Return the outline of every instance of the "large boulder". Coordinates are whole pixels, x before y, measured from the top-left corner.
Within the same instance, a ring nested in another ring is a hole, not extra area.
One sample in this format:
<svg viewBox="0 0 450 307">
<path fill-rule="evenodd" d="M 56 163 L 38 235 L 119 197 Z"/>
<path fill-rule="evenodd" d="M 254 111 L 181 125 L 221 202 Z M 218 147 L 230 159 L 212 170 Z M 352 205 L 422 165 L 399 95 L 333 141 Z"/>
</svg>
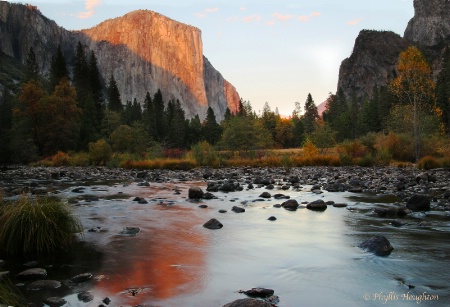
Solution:
<svg viewBox="0 0 450 307">
<path fill-rule="evenodd" d="M 204 193 L 200 187 L 190 187 L 188 191 L 188 198 L 191 199 L 201 199 L 203 197 Z"/>
<path fill-rule="evenodd" d="M 429 197 L 425 195 L 413 195 L 407 202 L 406 207 L 411 210 L 414 211 L 429 211 L 430 209 L 430 203 L 431 201 Z"/>
<path fill-rule="evenodd" d="M 390 254 L 394 248 L 392 246 L 387 238 L 383 236 L 376 236 L 372 238 L 363 242 L 359 245 L 359 247 L 369 252 L 371 252 L 378 256 L 386 256 Z"/>
</svg>

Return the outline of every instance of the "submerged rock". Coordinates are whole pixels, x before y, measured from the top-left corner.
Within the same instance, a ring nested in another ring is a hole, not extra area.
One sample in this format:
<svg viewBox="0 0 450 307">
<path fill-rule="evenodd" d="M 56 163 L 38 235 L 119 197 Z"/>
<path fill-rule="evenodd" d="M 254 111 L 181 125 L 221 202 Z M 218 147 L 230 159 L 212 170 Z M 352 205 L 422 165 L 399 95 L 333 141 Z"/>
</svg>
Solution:
<svg viewBox="0 0 450 307">
<path fill-rule="evenodd" d="M 44 300 L 44 303 L 50 306 L 51 307 L 58 307 L 62 306 L 68 302 L 64 299 L 60 297 L 49 297 Z"/>
<path fill-rule="evenodd" d="M 45 269 L 39 268 L 31 268 L 33 269 L 28 269 L 17 274 L 17 278 L 20 279 L 37 279 L 44 278 L 47 276 L 47 272 Z"/>
<path fill-rule="evenodd" d="M 84 291 L 79 293 L 78 293 L 77 297 L 79 301 L 81 301 L 85 303 L 87 303 L 93 300 L 94 298 L 93 294 L 88 291 Z"/>
<path fill-rule="evenodd" d="M 204 224 L 203 227 L 210 229 L 221 229 L 223 226 L 224 225 L 217 220 L 218 219 L 213 218 Z"/>
<path fill-rule="evenodd" d="M 251 298 L 247 298 L 243 299 L 239 299 L 227 304 L 223 305 L 223 307 L 270 307 L 274 306 L 270 303 L 262 300 Z"/>
<path fill-rule="evenodd" d="M 49 290 L 56 289 L 61 287 L 61 282 L 54 280 L 39 280 L 31 283 L 27 286 L 27 290 L 35 291 L 44 290 Z"/>
<path fill-rule="evenodd" d="M 120 233 L 121 235 L 128 236 L 136 236 L 139 232 L 140 234 L 140 228 L 136 227 L 125 227 Z"/>
<path fill-rule="evenodd" d="M 424 195 L 417 195 L 417 194 L 410 197 L 410 198 L 407 202 L 406 207 L 411 210 L 414 211 L 429 211 L 430 209 L 430 199 L 428 196 Z"/>
<path fill-rule="evenodd" d="M 83 282 L 87 281 L 91 279 L 93 275 L 92 273 L 83 273 L 78 275 L 77 275 L 71 278 L 70 277 L 70 281 L 76 283 Z"/>
<path fill-rule="evenodd" d="M 386 256 L 390 254 L 394 248 L 392 246 L 386 237 L 382 236 L 376 236 L 372 238 L 363 242 L 359 245 L 359 247 L 369 252 L 371 252 L 379 256 Z"/>
<path fill-rule="evenodd" d="M 249 290 L 244 291 L 242 290 L 239 291 L 239 293 L 242 293 L 252 297 L 256 297 L 265 298 L 272 296 L 274 294 L 274 290 L 266 288 L 262 288 L 258 287 L 259 288 L 253 288 Z"/>
</svg>

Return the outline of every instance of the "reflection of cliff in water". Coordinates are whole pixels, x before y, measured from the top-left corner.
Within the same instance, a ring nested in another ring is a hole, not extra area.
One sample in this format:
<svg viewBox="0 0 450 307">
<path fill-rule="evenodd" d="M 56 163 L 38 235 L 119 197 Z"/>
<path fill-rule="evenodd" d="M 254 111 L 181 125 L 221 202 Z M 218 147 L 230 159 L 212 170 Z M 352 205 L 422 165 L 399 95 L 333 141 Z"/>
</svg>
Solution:
<svg viewBox="0 0 450 307">
<path fill-rule="evenodd" d="M 157 205 L 157 209 L 145 214 L 140 214 L 141 221 L 133 220 L 140 225 L 141 231 L 136 237 L 117 236 L 106 248 L 106 258 L 98 273 L 106 277 L 95 284 L 94 292 L 100 292 L 107 296 L 115 296 L 120 292 L 128 304 L 132 300 L 132 296 L 136 294 L 136 302 L 152 299 L 166 299 L 177 295 L 197 292 L 203 287 L 202 278 L 205 274 L 205 251 L 206 239 L 201 234 L 193 232 L 193 228 L 201 223 L 190 208 L 168 207 Z"/>
</svg>

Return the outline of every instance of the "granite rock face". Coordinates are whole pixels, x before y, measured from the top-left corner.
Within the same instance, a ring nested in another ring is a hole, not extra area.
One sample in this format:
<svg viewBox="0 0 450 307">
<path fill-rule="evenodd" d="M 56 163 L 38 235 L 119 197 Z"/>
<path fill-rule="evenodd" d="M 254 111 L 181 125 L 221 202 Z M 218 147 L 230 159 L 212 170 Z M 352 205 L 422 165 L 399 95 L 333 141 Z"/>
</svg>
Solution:
<svg viewBox="0 0 450 307">
<path fill-rule="evenodd" d="M 433 70 L 433 77 L 435 81 L 442 67 L 442 59 L 445 46 L 450 40 L 450 0 L 414 0 L 415 15 L 409 22 L 404 33 L 404 37 L 389 31 L 373 31 L 365 30 L 361 31 L 355 41 L 354 48 L 350 57 L 341 62 L 337 89 L 342 88 L 345 95 L 349 98 L 353 95 L 361 101 L 365 96 L 372 97 L 374 87 L 386 86 L 396 76 L 398 59 L 401 52 L 410 46 L 418 46 L 425 55 Z"/>
<path fill-rule="evenodd" d="M 240 98 L 235 88 L 228 82 L 221 75 L 204 56 L 200 29 L 176 21 L 154 12 L 146 10 L 133 11 L 121 17 L 107 20 L 92 28 L 79 31 L 67 31 L 41 14 L 37 8 L 29 5 L 13 4 L 6 2 L 0 2 L 0 51 L 25 63 L 29 48 L 33 48 L 44 76 L 49 74 L 51 59 L 59 44 L 69 66 L 73 62 L 76 46 L 79 41 L 87 50 L 93 50 L 97 57 L 97 64 L 105 85 L 112 74 L 115 78 L 123 102 L 132 101 L 136 98 L 139 103 L 143 102 L 147 91 L 152 95 L 160 88 L 165 102 L 179 100 L 188 119 L 198 114 L 201 119 L 205 118 L 207 107 L 212 106 L 218 120 L 222 120 L 227 106 L 232 111 L 236 111 Z"/>
<path fill-rule="evenodd" d="M 409 40 L 426 46 L 435 46 L 446 40 L 450 39 L 450 1 L 446 0 L 414 0 L 415 15 L 409 22 L 407 27 L 404 33 L 404 37 Z"/>
</svg>

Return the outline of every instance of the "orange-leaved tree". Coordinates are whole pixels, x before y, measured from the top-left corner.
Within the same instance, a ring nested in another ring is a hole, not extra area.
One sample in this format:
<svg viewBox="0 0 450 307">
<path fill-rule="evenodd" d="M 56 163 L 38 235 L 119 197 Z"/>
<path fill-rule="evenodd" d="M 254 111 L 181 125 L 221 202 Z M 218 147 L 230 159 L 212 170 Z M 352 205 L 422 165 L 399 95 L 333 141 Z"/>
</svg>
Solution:
<svg viewBox="0 0 450 307">
<path fill-rule="evenodd" d="M 435 84 L 432 78 L 432 71 L 420 50 L 416 47 L 412 46 L 400 53 L 399 59 L 397 67 L 399 74 L 390 84 L 389 87 L 390 91 L 398 98 L 401 103 L 409 104 L 413 106 L 413 127 L 415 154 L 416 162 L 420 156 L 419 127 L 419 118 L 418 113 L 421 108 L 433 108 L 435 100 Z"/>
</svg>

